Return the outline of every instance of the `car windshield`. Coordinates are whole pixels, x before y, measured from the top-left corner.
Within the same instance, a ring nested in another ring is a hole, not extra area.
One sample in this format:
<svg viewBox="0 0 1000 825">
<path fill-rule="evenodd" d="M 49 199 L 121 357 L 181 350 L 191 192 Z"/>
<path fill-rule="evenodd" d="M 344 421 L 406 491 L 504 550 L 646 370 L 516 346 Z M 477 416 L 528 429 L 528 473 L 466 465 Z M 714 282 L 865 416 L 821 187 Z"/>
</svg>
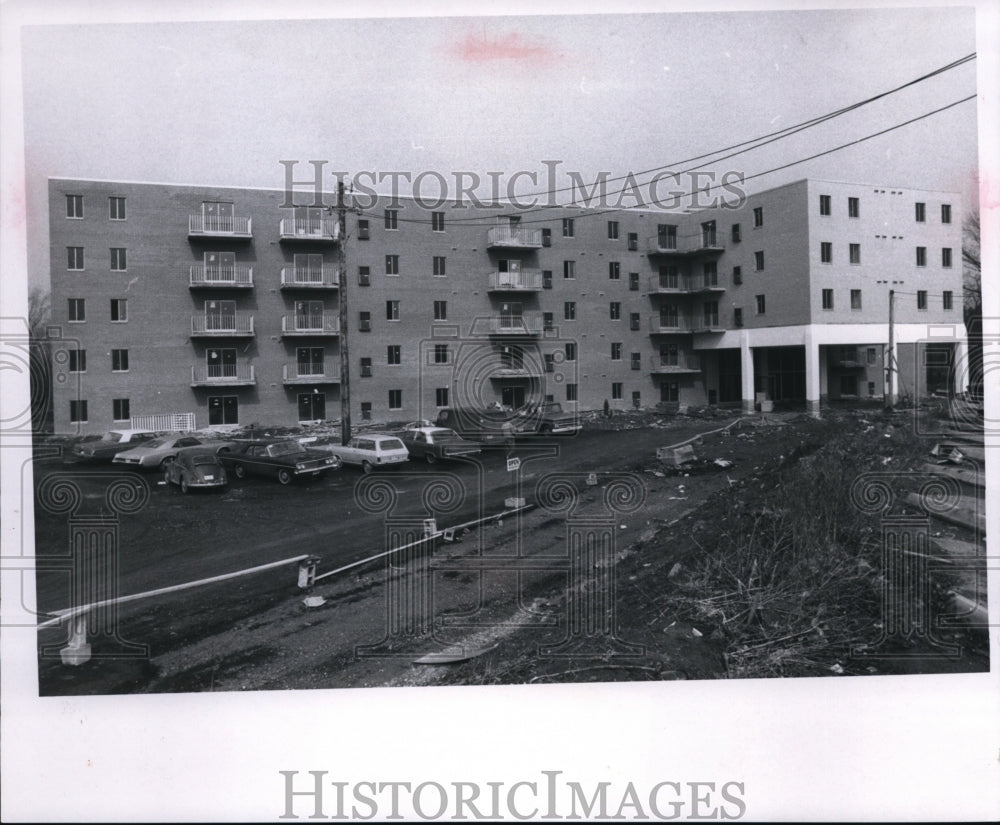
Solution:
<svg viewBox="0 0 1000 825">
<path fill-rule="evenodd" d="M 380 449 L 384 451 L 389 450 L 404 449 L 404 444 L 398 439 L 390 438 L 388 439 L 382 439 L 379 443 Z"/>
<path fill-rule="evenodd" d="M 165 437 L 161 437 L 146 441 L 143 443 L 143 447 L 158 447 L 166 445 L 171 439 Z"/>
<path fill-rule="evenodd" d="M 284 442 L 271 445 L 267 448 L 267 454 L 272 457 L 284 456 L 302 452 L 306 449 L 296 442 Z"/>
<path fill-rule="evenodd" d="M 203 454 L 198 454 L 193 456 L 189 459 L 191 464 L 196 466 L 207 465 L 215 465 L 218 463 L 216 457 L 209 453 L 205 453 Z"/>
<path fill-rule="evenodd" d="M 120 432 L 114 431 L 106 433 L 102 440 L 113 443 L 122 443 L 125 439 L 125 434 Z"/>
</svg>

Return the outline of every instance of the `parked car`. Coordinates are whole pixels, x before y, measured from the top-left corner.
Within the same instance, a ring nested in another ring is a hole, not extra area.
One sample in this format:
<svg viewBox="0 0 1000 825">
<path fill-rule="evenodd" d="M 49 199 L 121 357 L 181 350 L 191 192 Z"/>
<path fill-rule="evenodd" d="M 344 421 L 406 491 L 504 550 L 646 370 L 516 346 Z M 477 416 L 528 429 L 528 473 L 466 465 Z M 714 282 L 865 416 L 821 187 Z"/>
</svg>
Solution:
<svg viewBox="0 0 1000 825">
<path fill-rule="evenodd" d="M 256 441 L 234 442 L 232 446 L 223 448 L 218 454 L 224 466 L 240 479 L 250 474 L 276 478 L 281 484 L 286 485 L 296 478 L 306 476 L 317 476 L 326 471 L 340 469 L 341 461 L 326 451 L 308 448 L 293 440 Z"/>
<path fill-rule="evenodd" d="M 119 453 L 133 448 L 155 437 L 156 433 L 144 430 L 123 429 L 108 431 L 99 440 L 87 440 L 76 444 L 73 448 L 71 454 L 78 459 L 93 461 L 112 460 Z"/>
<path fill-rule="evenodd" d="M 483 446 L 502 446 L 508 443 L 513 431 L 509 426 L 513 415 L 507 411 L 489 409 L 485 410 L 470 408 L 445 408 L 440 410 L 436 422 L 437 427 L 451 429 L 464 438 L 473 440 Z"/>
<path fill-rule="evenodd" d="M 401 439 L 412 457 L 423 458 L 430 464 L 443 459 L 450 459 L 481 453 L 481 448 L 478 443 L 464 439 L 452 429 L 428 426 L 409 430 L 403 433 Z"/>
<path fill-rule="evenodd" d="M 324 448 L 345 463 L 359 466 L 367 473 L 371 472 L 377 467 L 409 461 L 409 453 L 407 448 L 397 436 L 386 434 L 367 434 L 353 437 L 347 445 L 330 444 Z"/>
<path fill-rule="evenodd" d="M 173 459 L 181 449 L 201 446 L 214 453 L 231 446 L 233 442 L 202 438 L 189 435 L 173 434 L 152 439 L 144 442 L 138 446 L 121 452 L 114 456 L 113 463 L 126 464 L 143 468 L 163 468 L 167 462 Z"/>
<path fill-rule="evenodd" d="M 404 431 L 416 430 L 421 428 L 435 426 L 432 421 L 425 419 L 421 419 L 416 421 L 407 423 L 402 426 L 401 430 Z"/>
<path fill-rule="evenodd" d="M 173 456 L 165 460 L 164 469 L 164 479 L 166 483 L 179 485 L 181 492 L 187 494 L 191 489 L 220 488 L 227 486 L 228 477 L 221 460 L 216 452 L 198 447 L 183 448 Z"/>
<path fill-rule="evenodd" d="M 561 404 L 555 401 L 548 401 L 535 405 L 523 407 L 514 414 L 513 423 L 519 435 L 542 434 L 577 434 L 581 429 L 581 423 L 575 413 L 564 411 Z"/>
</svg>

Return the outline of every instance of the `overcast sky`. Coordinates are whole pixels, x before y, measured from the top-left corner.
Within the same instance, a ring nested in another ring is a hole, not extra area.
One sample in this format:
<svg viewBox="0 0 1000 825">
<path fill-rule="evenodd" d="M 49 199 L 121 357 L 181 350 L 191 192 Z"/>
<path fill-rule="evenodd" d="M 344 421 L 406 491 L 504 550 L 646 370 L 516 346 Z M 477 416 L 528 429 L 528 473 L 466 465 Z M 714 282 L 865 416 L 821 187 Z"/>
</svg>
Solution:
<svg viewBox="0 0 1000 825">
<path fill-rule="evenodd" d="M 539 186 L 522 177 L 519 193 L 546 188 L 544 161 L 560 161 L 558 184 L 573 170 L 588 182 L 603 170 L 618 175 L 666 166 L 792 125 L 905 83 L 976 50 L 974 10 L 951 8 L 549 16 L 50 25 L 26 28 L 22 42 L 30 269 L 33 279 L 45 278 L 45 179 L 53 176 L 280 188 L 285 176 L 279 160 L 329 160 L 328 171 L 443 172 L 453 191 L 453 172 L 499 173 L 505 183 L 518 170 L 539 175 Z M 865 143 L 747 183 L 754 192 L 805 176 L 962 192 L 971 197 L 977 172 L 975 100 Z M 709 168 L 756 174 L 892 126 L 977 92 L 974 62 L 835 120 Z M 438 187 L 429 180 L 422 193 L 435 195 Z"/>
</svg>

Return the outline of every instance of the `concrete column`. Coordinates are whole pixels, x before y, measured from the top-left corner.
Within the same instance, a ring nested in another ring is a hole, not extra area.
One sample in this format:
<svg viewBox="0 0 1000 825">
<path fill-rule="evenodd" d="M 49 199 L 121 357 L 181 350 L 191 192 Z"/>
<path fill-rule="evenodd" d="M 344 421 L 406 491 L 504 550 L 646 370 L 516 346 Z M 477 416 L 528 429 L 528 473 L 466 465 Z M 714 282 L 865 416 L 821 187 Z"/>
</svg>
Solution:
<svg viewBox="0 0 1000 825">
<path fill-rule="evenodd" d="M 953 391 L 957 394 L 961 394 L 967 391 L 970 377 L 969 371 L 968 350 L 968 341 L 964 338 L 959 340 L 955 343 L 953 357 Z"/>
<path fill-rule="evenodd" d="M 819 417 L 821 387 L 820 372 L 819 346 L 815 341 L 814 335 L 811 327 L 806 329 L 804 342 L 805 356 L 806 407 L 808 412 L 815 417 Z"/>
<path fill-rule="evenodd" d="M 742 330 L 740 341 L 741 367 L 741 393 L 743 412 L 754 412 L 755 399 L 754 386 L 754 365 L 753 352 L 749 342 L 749 334 L 748 330 Z"/>
</svg>

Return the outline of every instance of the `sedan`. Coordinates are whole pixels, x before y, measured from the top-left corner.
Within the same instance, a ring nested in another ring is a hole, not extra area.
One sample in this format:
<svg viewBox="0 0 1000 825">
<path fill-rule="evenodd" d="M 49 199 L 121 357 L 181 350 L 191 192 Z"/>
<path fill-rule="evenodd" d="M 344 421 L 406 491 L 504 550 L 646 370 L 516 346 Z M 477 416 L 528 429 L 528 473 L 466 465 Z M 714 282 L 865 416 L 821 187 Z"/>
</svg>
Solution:
<svg viewBox="0 0 1000 825">
<path fill-rule="evenodd" d="M 181 449 L 192 447 L 201 446 L 214 453 L 232 446 L 232 442 L 205 439 L 193 436 L 176 434 L 152 439 L 140 445 L 117 454 L 113 459 L 113 463 L 126 464 L 143 468 L 165 468 L 167 463 L 175 458 Z"/>
<path fill-rule="evenodd" d="M 223 448 L 219 455 L 223 463 L 238 478 L 243 479 L 248 473 L 275 478 L 285 486 L 298 477 L 317 476 L 328 470 L 340 469 L 341 463 L 339 458 L 321 450 L 307 448 L 296 441 L 286 440 L 282 441 L 253 441 L 234 443 L 231 447 Z"/>
<path fill-rule="evenodd" d="M 191 489 L 218 488 L 226 487 L 228 480 L 226 471 L 216 453 L 195 447 L 183 449 L 172 458 L 167 460 L 164 466 L 164 481 L 168 484 L 178 484 L 182 493 L 188 493 Z"/>
<path fill-rule="evenodd" d="M 78 459 L 94 461 L 111 460 L 119 453 L 133 448 L 155 437 L 155 433 L 142 430 L 123 429 L 106 432 L 99 440 L 87 440 L 75 445 L 72 450 L 72 456 Z"/>
<path fill-rule="evenodd" d="M 441 459 L 450 459 L 481 453 L 480 444 L 462 438 L 453 429 L 428 426 L 404 432 L 401 439 L 407 448 L 411 456 L 424 458 L 427 463 L 432 464 Z"/>
<path fill-rule="evenodd" d="M 397 436 L 384 434 L 365 434 L 351 439 L 347 445 L 329 445 L 325 448 L 344 463 L 360 466 L 366 474 L 372 472 L 376 467 L 408 461 L 409 455 L 407 448 Z"/>
</svg>

